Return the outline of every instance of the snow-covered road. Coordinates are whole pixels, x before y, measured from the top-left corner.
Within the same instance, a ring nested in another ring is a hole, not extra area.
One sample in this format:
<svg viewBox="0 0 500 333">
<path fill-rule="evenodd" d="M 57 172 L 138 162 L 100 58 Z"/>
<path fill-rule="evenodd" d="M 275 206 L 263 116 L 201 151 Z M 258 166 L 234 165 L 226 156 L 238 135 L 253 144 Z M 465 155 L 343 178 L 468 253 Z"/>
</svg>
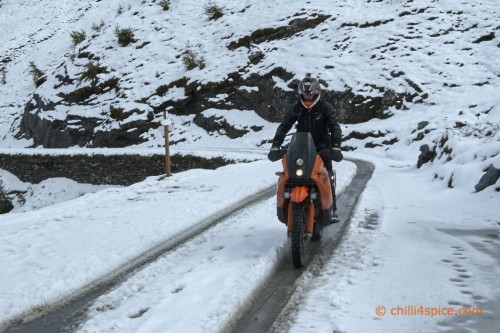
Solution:
<svg viewBox="0 0 500 333">
<path fill-rule="evenodd" d="M 4 322 L 46 309 L 48 304 L 56 303 L 142 253 L 226 207 L 277 182 L 274 172 L 282 169 L 278 163 L 260 162 L 227 166 L 214 171 L 192 170 L 160 181 L 157 177 L 152 177 L 144 182 L 125 188 L 103 190 L 68 202 L 21 214 L 9 214 L 3 219 L 0 246 L 2 271 L 0 294 L 7 296 L 0 313 Z M 103 308 L 115 309 L 119 312 L 96 310 L 100 315 L 115 316 L 121 320 L 89 321 L 93 328 L 113 322 L 134 331 L 142 321 L 147 326 L 162 318 L 168 322 L 177 320 L 181 314 L 188 317 L 182 323 L 202 330 L 213 323 L 215 331 L 230 318 L 227 308 L 244 299 L 253 287 L 268 274 L 283 247 L 286 236 L 282 225 L 275 216 L 274 200 L 268 200 L 249 213 L 244 212 L 168 255 L 168 262 L 178 262 L 168 268 L 169 274 L 162 274 L 158 267 L 166 266 L 157 263 L 138 274 L 140 280 L 149 275 L 150 301 L 144 288 L 133 287 L 144 284 L 133 278 L 104 299 L 117 295 L 120 300 L 133 291 L 149 305 L 136 310 L 135 302 Z M 206 311 L 219 313 L 217 320 L 211 315 L 200 316 L 200 323 L 188 316 L 197 300 L 204 304 L 214 297 L 212 289 L 205 287 L 215 280 L 220 292 L 235 295 L 216 307 L 208 306 Z M 184 297 L 191 288 L 186 307 L 180 307 L 169 317 L 156 315 L 162 312 L 164 301 L 168 305 L 172 297 Z M 351 162 L 338 163 L 339 191 L 350 181 L 356 170 Z M 214 280 L 206 281 L 208 277 L 222 272 L 218 264 L 230 269 Z M 234 286 L 237 281 L 245 281 L 248 289 Z M 196 281 L 205 288 L 199 289 L 188 281 Z M 132 315 L 146 308 L 147 312 L 140 316 Z M 221 307 L 227 309 L 221 313 L 214 310 Z M 176 201 L 168 201 L 169 196 L 176 196 Z M 193 253 L 188 261 L 185 253 Z M 165 283 L 165 278 L 172 280 L 170 284 Z M 233 261 L 235 266 L 227 265 Z M 247 275 L 254 276 L 251 281 Z M 216 235 L 226 233 L 221 237 Z"/>
<path fill-rule="evenodd" d="M 296 291 L 275 328 L 279 332 L 311 332 L 336 330 L 340 332 L 433 332 L 440 328 L 452 332 L 465 329 L 471 332 L 496 332 L 500 325 L 497 310 L 500 304 L 498 290 L 500 217 L 495 209 L 494 189 L 468 196 L 465 202 L 463 192 L 451 190 L 440 182 L 429 182 L 426 173 L 403 161 L 363 156 L 376 165 L 374 175 L 361 198 L 352 223 L 334 256 L 325 262 L 321 271 L 300 277 Z M 280 164 L 260 161 L 247 164 L 230 165 L 213 171 L 193 170 L 162 180 L 156 177 L 126 188 L 102 190 L 71 201 L 24 213 L 13 213 L 3 216 L 0 225 L 0 298 L 0 312 L 3 324 L 16 317 L 22 317 L 34 308 L 53 303 L 128 261 L 135 256 L 247 196 L 275 183 L 274 172 L 281 169 Z M 238 215 L 179 248 L 140 272 L 114 291 L 100 298 L 90 311 L 91 317 L 80 329 L 84 332 L 156 332 L 159 327 L 173 325 L 180 331 L 202 330 L 215 332 L 229 320 L 250 290 L 250 284 L 263 280 L 282 252 L 285 243 L 282 225 L 276 220 L 273 201 L 266 201 Z M 377 306 L 409 306 L 481 308 L 484 315 L 473 317 L 377 316 L 374 311 Z M 343 162 L 337 165 L 339 182 L 348 183 L 354 172 L 352 163 Z"/>
<path fill-rule="evenodd" d="M 283 256 L 289 255 L 285 226 L 278 222 L 276 216 L 275 197 L 252 205 L 159 259 L 136 274 L 110 293 L 99 298 L 91 307 L 86 320 L 79 328 L 77 332 L 109 332 L 115 330 L 122 332 L 219 332 L 234 318 L 239 316 L 261 283 L 274 272 L 277 265 L 283 261 Z M 341 172 L 343 176 L 339 182 L 339 192 L 343 192 L 357 169 L 350 162 L 347 169 L 342 168 Z"/>
</svg>

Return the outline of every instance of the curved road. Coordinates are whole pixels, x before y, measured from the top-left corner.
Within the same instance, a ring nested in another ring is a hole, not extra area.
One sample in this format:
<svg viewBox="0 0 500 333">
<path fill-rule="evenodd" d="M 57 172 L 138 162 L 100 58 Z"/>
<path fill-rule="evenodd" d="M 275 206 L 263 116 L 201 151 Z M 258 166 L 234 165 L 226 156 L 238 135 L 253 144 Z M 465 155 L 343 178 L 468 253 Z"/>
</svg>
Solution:
<svg viewBox="0 0 500 333">
<path fill-rule="evenodd" d="M 374 168 L 372 164 L 358 160 L 350 160 L 357 165 L 356 175 L 344 192 L 337 198 L 337 202 L 339 222 L 325 229 L 321 242 L 311 243 L 309 250 L 310 264 L 300 269 L 294 269 L 289 256 L 284 258 L 273 276 L 260 287 L 253 297 L 253 302 L 247 306 L 246 311 L 233 323 L 227 327 L 226 332 L 248 333 L 253 332 L 257 333 L 268 332 L 291 296 L 295 289 L 295 282 L 305 270 L 316 270 L 321 269 L 322 263 L 328 259 L 337 247 L 349 224 L 359 197 L 373 173 Z"/>
<path fill-rule="evenodd" d="M 320 268 L 322 260 L 313 260 L 318 257 L 323 258 L 334 250 L 348 225 L 357 201 L 373 171 L 373 166 L 366 162 L 354 160 L 357 167 L 356 174 L 350 185 L 346 189 L 338 198 L 338 214 L 341 222 L 325 229 L 322 242 L 311 243 L 310 252 L 310 264 L 299 271 L 295 269 L 291 263 L 289 254 L 284 254 L 277 266 L 277 271 L 258 288 L 244 307 L 236 310 L 232 323 L 225 331 L 244 332 L 267 332 L 272 325 L 294 290 L 294 283 L 304 270 Z M 275 186 L 268 189 L 245 200 L 219 213 L 195 228 L 188 230 L 180 236 L 157 248 L 151 250 L 138 256 L 134 261 L 75 294 L 72 298 L 48 306 L 44 313 L 33 314 L 39 317 L 27 323 L 16 323 L 5 332 L 35 332 L 39 333 L 48 332 L 72 332 L 85 315 L 86 311 L 95 299 L 120 285 L 136 272 L 145 267 L 166 253 L 169 252 L 225 220 L 232 215 L 248 206 L 275 196 Z"/>
</svg>

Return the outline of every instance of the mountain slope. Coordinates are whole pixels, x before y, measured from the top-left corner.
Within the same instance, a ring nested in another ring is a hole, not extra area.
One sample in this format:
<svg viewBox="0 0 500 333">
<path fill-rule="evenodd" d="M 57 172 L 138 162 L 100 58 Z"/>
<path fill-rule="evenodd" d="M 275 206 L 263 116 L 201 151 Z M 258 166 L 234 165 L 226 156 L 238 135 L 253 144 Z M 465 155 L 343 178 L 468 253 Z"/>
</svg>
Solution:
<svg viewBox="0 0 500 333">
<path fill-rule="evenodd" d="M 135 145 L 150 147 L 163 143 L 159 128 L 163 110 L 168 109 L 175 124 L 170 138 L 177 148 L 200 146 L 208 139 L 211 146 L 245 145 L 260 146 L 272 137 L 275 126 L 268 121 L 277 121 L 293 101 L 295 83 L 308 71 L 320 77 L 325 89 L 324 96 L 338 107 L 343 121 L 347 148 L 400 159 L 412 158 L 416 162 L 421 144 L 428 144 L 434 165 L 431 172 L 451 186 L 465 185 L 470 191 L 488 167 L 500 168 L 499 127 L 500 117 L 498 92 L 500 71 L 498 29 L 500 10 L 495 0 L 460 3 L 449 0 L 402 1 L 348 1 L 304 3 L 300 2 L 228 1 L 217 3 L 224 16 L 212 21 L 206 12 L 206 5 L 195 1 L 171 2 L 168 10 L 164 10 L 158 1 L 113 1 L 89 3 L 67 2 L 55 8 L 41 0 L 39 7 L 27 6 L 26 17 L 35 18 L 33 26 L 12 28 L 15 24 L 2 20 L 4 35 L 20 34 L 1 46 L 8 80 L 0 96 L 5 113 L 9 115 L 3 123 L 13 123 L 9 131 L 3 130 L 6 145 L 41 143 L 92 146 Z M 46 74 L 46 81 L 33 91 L 32 80 L 26 71 L 30 60 Z M 387 118 L 354 125 L 350 120 L 357 107 L 363 107 L 370 117 Z M 134 42 L 124 47 L 119 45 L 116 32 L 121 29 L 131 29 Z M 1 10 L 2 17 L 15 16 L 19 8 L 11 1 L 3 1 Z M 188 70 L 183 62 L 187 51 L 205 65 Z M 32 140 L 13 143 L 12 135 L 18 133 L 23 104 L 27 105 L 22 124 L 23 138 Z M 45 8 L 55 18 L 44 27 L 37 8 Z M 70 34 L 76 31 L 85 32 L 86 39 L 73 47 Z M 227 134 L 242 129 L 227 143 Z M 27 40 L 33 40 L 34 47 L 23 46 Z M 266 120 L 250 116 L 254 111 Z M 237 110 L 246 111 L 235 117 Z"/>
</svg>

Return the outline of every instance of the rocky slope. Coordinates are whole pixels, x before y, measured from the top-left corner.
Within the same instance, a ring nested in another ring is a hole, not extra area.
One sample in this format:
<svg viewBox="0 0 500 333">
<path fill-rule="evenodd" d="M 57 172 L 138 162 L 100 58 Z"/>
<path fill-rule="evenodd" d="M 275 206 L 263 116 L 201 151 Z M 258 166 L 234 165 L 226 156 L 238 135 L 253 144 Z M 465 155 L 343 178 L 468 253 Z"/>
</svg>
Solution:
<svg viewBox="0 0 500 333">
<path fill-rule="evenodd" d="M 500 170 L 498 141 L 500 68 L 499 51 L 499 5 L 493 0 L 460 3 L 450 0 L 399 1 L 385 0 L 365 0 L 309 3 L 303 2 L 228 1 L 201 4 L 193 0 L 183 2 L 144 0 L 139 3 L 132 1 L 115 1 L 74 4 L 78 22 L 67 34 L 67 39 L 47 40 L 56 52 L 45 51 L 33 65 L 41 71 L 35 80 L 36 88 L 25 105 L 16 137 L 29 139 L 33 146 L 54 147 L 96 147 L 155 146 L 162 143 L 160 128 L 163 111 L 168 111 L 176 126 L 171 132 L 173 145 L 188 146 L 207 138 L 221 136 L 242 140 L 255 147 L 267 142 L 273 130 L 265 130 L 270 122 L 276 122 L 294 101 L 296 83 L 308 71 L 321 78 L 325 97 L 337 107 L 344 131 L 346 150 L 370 150 L 381 156 L 392 150 L 391 157 L 413 154 L 416 163 L 421 145 L 427 145 L 428 156 L 419 162 L 432 161 L 432 174 L 453 186 L 471 170 L 463 165 L 473 161 L 475 173 L 485 172 L 490 166 Z M 260 117 L 234 123 L 234 109 L 254 112 Z M 16 48 L 11 48 L 3 62 L 8 65 L 15 62 Z"/>
</svg>

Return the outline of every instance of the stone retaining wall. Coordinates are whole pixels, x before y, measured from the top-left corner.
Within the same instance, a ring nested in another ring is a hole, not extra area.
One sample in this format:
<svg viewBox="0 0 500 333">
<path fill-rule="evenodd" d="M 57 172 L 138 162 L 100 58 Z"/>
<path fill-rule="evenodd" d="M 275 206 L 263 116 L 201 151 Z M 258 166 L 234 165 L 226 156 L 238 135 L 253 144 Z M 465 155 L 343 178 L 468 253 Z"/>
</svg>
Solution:
<svg viewBox="0 0 500 333">
<path fill-rule="evenodd" d="M 155 176 L 165 174 L 165 156 L 160 154 L 147 156 L 137 155 L 58 155 L 0 154 L 0 168 L 8 171 L 17 176 L 23 182 L 38 183 L 48 178 L 61 177 L 69 178 L 81 183 L 97 184 L 128 185 L 144 180 L 147 176 Z M 173 173 L 195 168 L 214 169 L 234 162 L 219 157 L 210 159 L 193 156 L 172 155 L 171 160 L 171 169 Z"/>
</svg>

